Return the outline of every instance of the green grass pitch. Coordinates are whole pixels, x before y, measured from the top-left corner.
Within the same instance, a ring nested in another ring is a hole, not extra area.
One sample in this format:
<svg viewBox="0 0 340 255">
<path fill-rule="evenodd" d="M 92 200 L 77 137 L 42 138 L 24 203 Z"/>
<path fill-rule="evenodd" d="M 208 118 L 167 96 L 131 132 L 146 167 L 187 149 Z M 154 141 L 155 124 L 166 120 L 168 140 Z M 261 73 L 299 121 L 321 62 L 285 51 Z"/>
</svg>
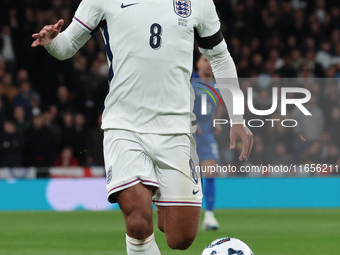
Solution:
<svg viewBox="0 0 340 255">
<path fill-rule="evenodd" d="M 216 210 L 215 214 L 222 227 L 217 231 L 204 231 L 200 229 L 196 239 L 192 246 L 187 251 L 173 251 L 167 247 L 164 234 L 155 228 L 156 240 L 163 255 L 179 254 L 188 255 L 200 255 L 206 245 L 215 239 L 226 236 L 239 238 L 248 244 L 256 255 L 340 255 L 340 209 L 245 209 L 243 210 Z M 125 248 L 125 228 L 123 218 L 120 211 L 91 212 L 87 211 L 77 211 L 73 212 L 0 212 L 0 255 L 115 255 L 126 255 Z"/>
</svg>

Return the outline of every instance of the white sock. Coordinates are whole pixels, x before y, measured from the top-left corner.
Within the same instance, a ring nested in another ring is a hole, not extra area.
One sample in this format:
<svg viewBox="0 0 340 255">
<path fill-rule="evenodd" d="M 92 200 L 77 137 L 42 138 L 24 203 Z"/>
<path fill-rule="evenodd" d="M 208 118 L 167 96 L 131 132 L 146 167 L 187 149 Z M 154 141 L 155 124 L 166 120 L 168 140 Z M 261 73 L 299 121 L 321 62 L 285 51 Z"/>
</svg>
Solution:
<svg viewBox="0 0 340 255">
<path fill-rule="evenodd" d="M 209 218 L 214 217 L 214 213 L 215 212 L 211 211 L 206 210 L 205 213 L 205 217 L 207 218 L 211 217 Z"/>
<path fill-rule="evenodd" d="M 152 235 L 145 239 L 141 240 L 136 239 L 129 237 L 126 233 L 126 238 L 127 254 L 130 255 L 161 255 L 161 254 L 155 240 L 154 232 Z"/>
</svg>

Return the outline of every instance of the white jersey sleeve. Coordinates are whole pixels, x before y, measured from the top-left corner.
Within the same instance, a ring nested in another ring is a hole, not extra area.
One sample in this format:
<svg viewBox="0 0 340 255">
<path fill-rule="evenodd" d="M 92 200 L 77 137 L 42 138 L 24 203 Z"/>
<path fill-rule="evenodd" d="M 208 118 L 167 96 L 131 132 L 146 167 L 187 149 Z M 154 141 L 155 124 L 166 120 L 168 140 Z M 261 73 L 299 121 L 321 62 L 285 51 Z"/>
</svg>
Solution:
<svg viewBox="0 0 340 255">
<path fill-rule="evenodd" d="M 92 34 L 96 32 L 97 31 L 99 27 L 101 22 L 105 19 L 104 11 L 106 2 L 106 0 L 83 0 L 80 4 L 74 16 L 73 20 L 79 25 L 86 31 Z"/>
<path fill-rule="evenodd" d="M 53 40 L 49 45 L 45 46 L 46 49 L 51 55 L 59 60 L 64 60 L 72 57 L 92 36 L 86 32 L 75 23 L 73 20 L 66 30 L 61 33 L 55 38 Z"/>
<path fill-rule="evenodd" d="M 76 12 L 72 22 L 66 30 L 61 33 L 54 39 L 50 45 L 45 46 L 46 50 L 53 56 L 60 60 L 64 60 L 72 57 L 91 37 L 91 35 L 97 31 L 104 17 L 103 8 L 104 10 L 105 1 L 87 0 L 83 0 L 80 4 Z"/>
<path fill-rule="evenodd" d="M 219 18 L 217 15 L 215 6 L 212 0 L 203 0 L 201 1 L 202 5 L 201 20 L 200 24 L 196 27 L 199 37 L 203 38 L 205 37 L 209 37 L 217 33 L 220 29 L 220 23 Z"/>
<path fill-rule="evenodd" d="M 225 84 L 229 87 L 239 87 L 238 77 L 235 65 L 233 60 L 227 48 L 225 41 L 224 40 L 216 46 L 212 50 L 200 48 L 201 53 L 205 55 L 210 63 L 216 80 L 217 84 Z M 221 95 L 228 111 L 229 117 L 233 124 L 243 124 L 243 115 L 234 115 L 234 106 L 233 97 L 231 91 L 227 89 L 220 89 Z"/>
<path fill-rule="evenodd" d="M 217 83 L 225 83 L 227 78 L 230 85 L 239 87 L 237 72 L 234 62 L 228 50 L 220 29 L 220 22 L 216 12 L 215 6 L 212 0 L 202 0 L 202 17 L 201 22 L 196 31 L 195 38 L 199 46 L 200 52 L 206 56 L 210 63 Z M 228 90 L 220 90 L 222 98 L 226 105 L 230 119 L 233 124 L 243 124 L 243 115 L 233 115 L 233 101 L 231 92 Z"/>
</svg>

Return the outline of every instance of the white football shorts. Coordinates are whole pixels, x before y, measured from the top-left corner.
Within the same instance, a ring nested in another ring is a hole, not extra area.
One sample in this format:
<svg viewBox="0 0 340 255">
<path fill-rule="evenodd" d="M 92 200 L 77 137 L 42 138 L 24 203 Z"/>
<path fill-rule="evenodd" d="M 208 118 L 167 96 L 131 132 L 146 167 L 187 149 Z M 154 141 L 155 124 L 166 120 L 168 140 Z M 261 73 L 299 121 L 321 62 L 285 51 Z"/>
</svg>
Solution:
<svg viewBox="0 0 340 255">
<path fill-rule="evenodd" d="M 114 193 L 130 187 L 139 183 L 156 187 L 153 197 L 154 204 L 161 206 L 202 206 L 202 196 L 203 198 L 201 176 L 199 169 L 199 162 L 196 150 L 196 142 L 192 134 L 161 134 L 137 133 L 132 131 L 117 129 L 110 129 L 104 131 L 104 154 L 107 182 L 107 194 L 109 202 L 113 203 L 117 202 L 115 198 Z"/>
</svg>

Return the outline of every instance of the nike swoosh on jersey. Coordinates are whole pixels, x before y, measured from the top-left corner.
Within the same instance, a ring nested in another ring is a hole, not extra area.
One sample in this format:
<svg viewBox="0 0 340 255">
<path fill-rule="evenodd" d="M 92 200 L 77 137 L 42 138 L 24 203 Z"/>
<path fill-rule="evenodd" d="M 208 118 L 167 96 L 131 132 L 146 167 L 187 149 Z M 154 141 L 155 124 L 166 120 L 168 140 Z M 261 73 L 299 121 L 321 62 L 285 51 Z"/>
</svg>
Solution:
<svg viewBox="0 0 340 255">
<path fill-rule="evenodd" d="M 139 3 L 134 3 L 126 5 L 125 6 L 123 2 L 121 5 L 121 8 L 125 8 L 130 6 L 138 4 Z"/>
<path fill-rule="evenodd" d="M 193 190 L 193 195 L 195 195 L 201 190 L 198 189 L 197 191 Z"/>
</svg>

